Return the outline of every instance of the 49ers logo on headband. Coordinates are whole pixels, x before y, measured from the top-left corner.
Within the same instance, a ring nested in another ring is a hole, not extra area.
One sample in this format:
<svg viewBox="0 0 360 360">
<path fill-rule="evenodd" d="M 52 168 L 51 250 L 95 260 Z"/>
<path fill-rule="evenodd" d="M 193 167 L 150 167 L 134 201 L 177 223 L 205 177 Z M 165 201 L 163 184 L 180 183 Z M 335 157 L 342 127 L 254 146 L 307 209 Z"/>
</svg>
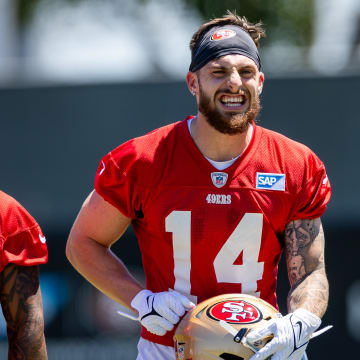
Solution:
<svg viewBox="0 0 360 360">
<path fill-rule="evenodd" d="M 232 324 L 248 324 L 255 323 L 259 321 L 263 318 L 261 311 L 257 307 L 250 303 L 246 301 L 240 300 L 235 300 L 231 301 L 225 301 L 215 304 L 207 309 L 207 315 L 212 319 L 217 321 L 222 320 Z"/>
<path fill-rule="evenodd" d="M 216 31 L 215 31 L 211 37 L 211 40 L 215 41 L 227 39 L 232 37 L 236 36 L 236 32 L 234 30 L 230 29 L 221 29 Z"/>
</svg>

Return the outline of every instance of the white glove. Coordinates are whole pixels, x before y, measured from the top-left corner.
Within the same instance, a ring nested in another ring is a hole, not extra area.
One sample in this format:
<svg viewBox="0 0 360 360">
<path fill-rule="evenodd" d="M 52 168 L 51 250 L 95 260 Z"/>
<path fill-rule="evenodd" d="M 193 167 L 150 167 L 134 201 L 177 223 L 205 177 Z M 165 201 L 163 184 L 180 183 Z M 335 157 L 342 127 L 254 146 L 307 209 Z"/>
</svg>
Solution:
<svg viewBox="0 0 360 360">
<path fill-rule="evenodd" d="M 298 309 L 291 313 L 278 319 L 269 321 L 269 324 L 263 328 L 252 330 L 246 337 L 246 342 L 252 344 L 270 334 L 274 334 L 274 338 L 270 341 L 254 355 L 249 360 L 264 360 L 273 355 L 271 359 L 274 360 L 281 360 L 285 359 L 294 360 L 300 360 L 303 356 L 309 341 L 314 331 L 320 326 L 321 322 L 320 318 L 305 309 Z"/>
<path fill-rule="evenodd" d="M 169 291 L 154 293 L 146 289 L 139 292 L 133 299 L 131 303 L 132 307 L 137 310 L 139 314 L 138 319 L 143 326 L 150 332 L 156 335 L 163 336 L 168 331 L 172 330 L 175 324 L 179 322 L 180 317 L 184 315 L 186 310 L 192 309 L 195 305 L 186 297 L 175 291 Z"/>
</svg>

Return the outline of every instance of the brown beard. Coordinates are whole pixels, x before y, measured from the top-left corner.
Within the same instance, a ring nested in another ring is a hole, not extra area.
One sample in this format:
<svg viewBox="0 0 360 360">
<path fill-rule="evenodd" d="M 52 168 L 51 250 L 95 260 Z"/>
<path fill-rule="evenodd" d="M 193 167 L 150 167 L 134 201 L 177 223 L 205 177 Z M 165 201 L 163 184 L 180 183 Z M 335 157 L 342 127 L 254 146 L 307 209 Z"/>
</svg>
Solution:
<svg viewBox="0 0 360 360">
<path fill-rule="evenodd" d="M 222 115 L 215 107 L 210 105 L 211 101 L 209 97 L 204 93 L 199 81 L 199 110 L 206 118 L 209 124 L 221 133 L 231 135 L 242 133 L 247 129 L 252 120 L 255 120 L 257 116 L 261 109 L 260 100 L 258 94 L 252 99 L 249 93 L 247 95 L 251 101 L 249 109 L 244 113 L 229 113 L 229 117 Z M 214 97 L 215 99 L 217 94 L 216 93 Z"/>
</svg>

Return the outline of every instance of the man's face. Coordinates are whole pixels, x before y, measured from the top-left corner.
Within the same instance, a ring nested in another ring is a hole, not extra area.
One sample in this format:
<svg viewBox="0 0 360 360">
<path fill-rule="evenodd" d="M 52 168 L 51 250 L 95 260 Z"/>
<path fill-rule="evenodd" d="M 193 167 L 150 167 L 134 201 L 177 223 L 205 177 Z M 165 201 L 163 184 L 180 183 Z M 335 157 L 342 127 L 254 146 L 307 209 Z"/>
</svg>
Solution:
<svg viewBox="0 0 360 360">
<path fill-rule="evenodd" d="M 199 112 L 205 116 L 209 124 L 213 126 L 218 131 L 225 134 L 236 134 L 244 132 L 247 128 L 250 122 L 255 119 L 260 110 L 260 105 L 259 94 L 261 93 L 264 77 L 253 61 L 245 56 L 235 54 L 233 55 L 227 55 L 209 62 L 197 72 L 198 86 L 198 102 Z"/>
</svg>

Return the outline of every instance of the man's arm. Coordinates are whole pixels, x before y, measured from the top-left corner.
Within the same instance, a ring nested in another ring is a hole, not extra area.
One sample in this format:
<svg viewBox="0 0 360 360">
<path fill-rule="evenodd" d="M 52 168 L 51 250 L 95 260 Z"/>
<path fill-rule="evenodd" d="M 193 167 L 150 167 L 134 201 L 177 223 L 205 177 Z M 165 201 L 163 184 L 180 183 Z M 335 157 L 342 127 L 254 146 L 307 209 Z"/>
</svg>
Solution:
<svg viewBox="0 0 360 360">
<path fill-rule="evenodd" d="M 66 254 L 69 260 L 76 270 L 103 293 L 137 313 L 138 319 L 146 329 L 152 333 L 161 336 L 172 329 L 184 314 L 186 310 L 195 306 L 186 297 L 174 291 L 166 291 L 155 293 L 145 289 L 134 279 L 120 259 L 111 252 L 110 246 L 123 235 L 131 220 L 122 214 L 115 207 L 108 203 L 99 195 L 94 190 L 85 201 L 75 222 L 70 233 L 66 249 Z"/>
<path fill-rule="evenodd" d="M 38 266 L 20 266 L 13 264 L 8 264 L 0 274 L 0 299 L 3 313 L 6 320 L 9 349 L 8 356 L 8 360 L 47 360 L 46 346 L 44 334 L 44 323 L 42 301 L 39 283 L 39 275 Z"/>
<path fill-rule="evenodd" d="M 72 228 L 67 242 L 66 251 L 67 258 L 78 272 L 97 288 L 111 298 L 125 306 L 131 308 L 130 302 L 138 292 L 143 288 L 128 271 L 120 259 L 110 250 L 110 246 L 120 238 L 132 221 L 123 214 L 94 191 L 93 191 L 85 201 L 78 215 Z"/>
<path fill-rule="evenodd" d="M 325 239 L 320 218 L 309 220 L 296 220 L 292 221 L 286 226 L 285 233 L 285 244 L 288 273 L 291 288 L 287 299 L 288 307 L 288 311 L 292 312 L 298 308 L 302 308 L 307 310 L 321 318 L 324 314 L 328 305 L 329 287 L 325 271 L 324 252 Z"/>
<path fill-rule="evenodd" d="M 326 311 L 328 300 L 328 283 L 325 271 L 324 256 L 324 236 L 320 218 L 308 220 L 294 220 L 287 225 L 285 231 L 285 248 L 289 279 L 291 287 L 288 297 L 288 314 L 267 325 L 263 328 L 254 330 L 247 335 L 247 341 L 253 344 L 257 341 L 272 333 L 275 337 L 255 354 L 250 360 L 264 360 L 274 354 L 277 359 L 286 359 L 295 360 L 302 359 L 308 343 L 312 335 L 321 324 L 321 318 Z"/>
</svg>

